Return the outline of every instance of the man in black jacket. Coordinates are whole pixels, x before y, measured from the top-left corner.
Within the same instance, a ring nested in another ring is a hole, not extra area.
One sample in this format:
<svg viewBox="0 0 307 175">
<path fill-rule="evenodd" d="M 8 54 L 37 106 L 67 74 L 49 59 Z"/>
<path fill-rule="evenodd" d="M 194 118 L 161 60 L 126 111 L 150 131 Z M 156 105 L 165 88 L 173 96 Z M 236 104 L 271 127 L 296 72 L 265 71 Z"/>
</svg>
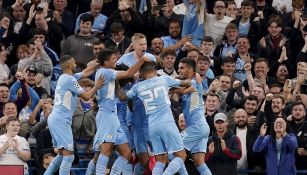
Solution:
<svg viewBox="0 0 307 175">
<path fill-rule="evenodd" d="M 217 113 L 214 118 L 214 126 L 216 130 L 210 138 L 209 136 L 208 145 L 208 152 L 206 155 L 206 162 L 213 175 L 214 174 L 219 175 L 223 174 L 232 175 L 237 175 L 237 162 L 241 157 L 242 153 L 241 144 L 239 138 L 235 135 L 234 135 L 232 131 L 227 129 L 228 123 L 227 116 L 223 113 Z"/>
<path fill-rule="evenodd" d="M 296 168 L 299 169 L 306 169 L 307 159 L 307 123 L 305 119 L 306 115 L 306 108 L 304 104 L 300 102 L 295 102 L 292 106 L 292 110 L 291 115 L 287 118 L 289 122 L 290 128 L 296 136 L 297 138 L 298 144 L 298 148 L 296 154 Z"/>
</svg>

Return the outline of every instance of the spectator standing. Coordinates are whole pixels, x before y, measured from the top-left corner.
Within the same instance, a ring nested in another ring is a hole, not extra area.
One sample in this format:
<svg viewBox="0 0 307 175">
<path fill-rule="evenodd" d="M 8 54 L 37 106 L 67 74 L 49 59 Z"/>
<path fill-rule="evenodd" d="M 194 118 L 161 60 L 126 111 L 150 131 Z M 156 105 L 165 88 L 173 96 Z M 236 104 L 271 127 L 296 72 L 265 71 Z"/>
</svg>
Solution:
<svg viewBox="0 0 307 175">
<path fill-rule="evenodd" d="M 228 175 L 237 175 L 237 162 L 241 157 L 242 153 L 241 148 L 241 144 L 239 138 L 235 135 L 234 135 L 232 131 L 227 129 L 228 124 L 227 117 L 224 113 L 217 113 L 214 118 L 214 123 L 215 131 L 209 139 L 208 142 L 208 152 L 206 156 L 206 160 L 207 164 L 213 175 L 218 175 L 225 174 L 226 171 Z"/>
<path fill-rule="evenodd" d="M 266 136 L 268 126 L 264 123 L 261 127 L 260 134 L 254 144 L 253 149 L 255 152 L 259 152 L 264 151 L 265 153 L 266 164 L 267 170 L 267 174 L 282 175 L 296 175 L 295 158 L 295 151 L 298 145 L 296 138 L 293 134 L 288 134 L 287 130 L 286 121 L 282 118 L 277 118 L 274 123 L 274 130 L 272 130 L 272 134 Z"/>
</svg>

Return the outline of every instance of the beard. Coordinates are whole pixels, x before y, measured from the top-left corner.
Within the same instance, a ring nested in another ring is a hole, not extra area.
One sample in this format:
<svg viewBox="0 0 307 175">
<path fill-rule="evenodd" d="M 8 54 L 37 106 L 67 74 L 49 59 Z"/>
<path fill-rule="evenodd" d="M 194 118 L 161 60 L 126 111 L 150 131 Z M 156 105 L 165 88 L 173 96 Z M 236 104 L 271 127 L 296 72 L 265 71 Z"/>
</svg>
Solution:
<svg viewBox="0 0 307 175">
<path fill-rule="evenodd" d="M 241 128 L 245 128 L 247 125 L 247 123 L 242 121 L 241 121 L 235 125 L 238 126 L 236 127 L 243 129 Z"/>
</svg>

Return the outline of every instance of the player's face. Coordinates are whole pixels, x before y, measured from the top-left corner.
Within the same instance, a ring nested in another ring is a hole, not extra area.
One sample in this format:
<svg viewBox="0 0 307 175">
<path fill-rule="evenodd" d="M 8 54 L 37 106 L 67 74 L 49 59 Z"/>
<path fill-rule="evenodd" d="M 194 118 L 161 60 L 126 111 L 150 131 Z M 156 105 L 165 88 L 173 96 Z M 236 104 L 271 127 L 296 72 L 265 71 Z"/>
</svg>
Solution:
<svg viewBox="0 0 307 175">
<path fill-rule="evenodd" d="M 179 74 L 184 76 L 186 78 L 188 73 L 188 69 L 187 65 L 183 63 L 179 63 L 178 70 Z"/>
<path fill-rule="evenodd" d="M 18 133 L 20 129 L 20 125 L 19 121 L 10 121 L 6 127 L 7 131 L 7 135 L 8 134 L 11 136 L 16 136 Z"/>
<path fill-rule="evenodd" d="M 147 42 L 146 38 L 141 38 L 143 39 L 139 39 L 133 42 L 133 47 L 137 55 L 143 55 L 145 52 L 147 48 Z"/>
<path fill-rule="evenodd" d="M 75 58 L 71 58 L 70 63 L 69 61 L 69 66 L 73 73 L 74 72 L 76 71 L 76 66 L 77 68 L 76 63 L 74 59 Z"/>
<path fill-rule="evenodd" d="M 116 67 L 117 58 L 116 54 L 112 54 L 106 64 L 107 66 L 113 69 Z"/>
</svg>

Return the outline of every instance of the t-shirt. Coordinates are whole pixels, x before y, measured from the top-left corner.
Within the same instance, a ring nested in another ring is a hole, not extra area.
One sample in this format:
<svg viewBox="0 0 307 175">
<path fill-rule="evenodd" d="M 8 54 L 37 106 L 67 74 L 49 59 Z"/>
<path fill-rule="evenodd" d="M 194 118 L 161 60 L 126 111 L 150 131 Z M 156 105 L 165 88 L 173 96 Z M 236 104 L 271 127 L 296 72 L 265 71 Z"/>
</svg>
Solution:
<svg viewBox="0 0 307 175">
<path fill-rule="evenodd" d="M 247 128 L 245 129 L 238 129 L 237 127 L 236 132 L 236 134 L 239 139 L 240 139 L 241 143 L 242 153 L 242 157 L 237 161 L 238 165 L 237 168 L 240 169 L 247 169 L 248 167 L 247 157 L 246 140 Z"/>
<path fill-rule="evenodd" d="M 21 159 L 17 156 L 17 151 L 13 148 L 9 148 L 4 151 L 4 152 L 0 157 L 0 165 L 24 165 L 24 174 L 27 174 L 28 172 L 28 166 L 26 162 Z M 19 144 L 18 149 L 26 150 L 30 151 L 29 143 L 28 143 L 26 139 L 17 135 L 13 138 L 17 140 L 18 144 Z M 0 136 L 0 147 L 4 147 L 3 146 L 8 140 L 8 138 L 6 134 L 4 134 Z"/>
</svg>

